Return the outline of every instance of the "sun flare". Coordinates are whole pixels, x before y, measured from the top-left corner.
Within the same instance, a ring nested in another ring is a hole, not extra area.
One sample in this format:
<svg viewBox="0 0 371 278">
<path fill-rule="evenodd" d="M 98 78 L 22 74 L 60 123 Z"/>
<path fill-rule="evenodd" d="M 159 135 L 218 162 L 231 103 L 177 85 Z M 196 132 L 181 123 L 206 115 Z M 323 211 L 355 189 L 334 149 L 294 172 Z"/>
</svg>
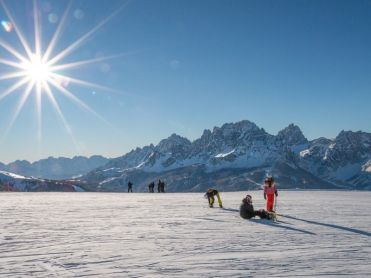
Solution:
<svg viewBox="0 0 371 278">
<path fill-rule="evenodd" d="M 23 67 L 25 76 L 29 77 L 29 79 L 39 84 L 43 84 L 44 82 L 48 82 L 50 77 L 53 72 L 51 68 L 48 64 L 48 63 L 43 62 L 43 60 L 41 56 L 33 53 L 30 60 L 23 63 L 22 66 Z"/>
<path fill-rule="evenodd" d="M 54 108 L 57 115 L 60 119 L 71 138 L 75 144 L 75 140 L 71 130 L 54 95 L 58 92 L 66 97 L 81 109 L 94 115 L 107 124 L 111 125 L 84 102 L 77 97 L 70 90 L 69 85 L 73 84 L 106 91 L 114 92 L 118 91 L 90 82 L 72 77 L 65 74 L 66 70 L 88 65 L 110 59 L 116 58 L 125 55 L 122 54 L 77 61 L 69 63 L 63 63 L 63 59 L 80 47 L 93 35 L 116 15 L 129 3 L 127 1 L 111 14 L 100 22 L 93 28 L 58 53 L 54 53 L 57 44 L 59 40 L 66 21 L 71 9 L 72 1 L 70 1 L 65 10 L 54 33 L 47 46 L 44 49 L 41 33 L 41 13 L 38 7 L 39 1 L 33 0 L 34 42 L 33 47 L 25 37 L 4 0 L 0 0 L 0 4 L 9 20 L 8 24 L 2 25 L 7 33 L 15 32 L 23 48 L 19 50 L 13 47 L 0 37 L 0 47 L 10 55 L 11 59 L 0 57 L 0 63 L 15 70 L 0 75 L 0 80 L 16 80 L 11 86 L 0 93 L 0 102 L 1 100 L 17 91 L 24 90 L 16 106 L 15 111 L 4 134 L 4 138 L 11 128 L 25 104 L 30 95 L 35 94 L 36 98 L 36 109 L 38 117 L 38 137 L 41 141 L 42 97 L 46 97 Z M 6 28 L 9 26 L 13 28 Z"/>
</svg>

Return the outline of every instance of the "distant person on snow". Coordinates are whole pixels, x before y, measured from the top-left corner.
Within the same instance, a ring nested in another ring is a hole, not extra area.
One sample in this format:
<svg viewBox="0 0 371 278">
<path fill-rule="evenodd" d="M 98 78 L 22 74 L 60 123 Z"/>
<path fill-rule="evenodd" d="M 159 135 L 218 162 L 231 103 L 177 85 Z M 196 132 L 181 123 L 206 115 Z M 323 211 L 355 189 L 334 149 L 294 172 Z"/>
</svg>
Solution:
<svg viewBox="0 0 371 278">
<path fill-rule="evenodd" d="M 251 195 L 246 195 L 246 197 L 242 200 L 242 204 L 240 206 L 240 216 L 245 219 L 250 219 L 255 217 L 256 216 L 260 217 L 262 219 L 275 219 L 275 214 L 273 213 L 268 212 L 263 209 L 261 209 L 257 211 L 255 211 L 252 203 L 252 199 Z"/>
<path fill-rule="evenodd" d="M 214 208 L 213 207 L 215 200 L 214 196 L 216 196 L 218 200 L 219 206 L 221 208 L 223 208 L 221 199 L 219 193 L 216 189 L 210 188 L 209 188 L 205 194 L 205 198 L 207 198 L 209 203 L 209 207 L 212 208 Z"/>
<path fill-rule="evenodd" d="M 133 185 L 131 181 L 129 181 L 128 184 L 128 193 L 131 192 L 133 192 L 132 187 Z"/>
<path fill-rule="evenodd" d="M 165 182 L 161 181 L 160 190 L 161 193 L 165 193 Z"/>
<path fill-rule="evenodd" d="M 273 177 L 267 177 L 264 182 L 263 191 L 264 189 L 264 199 L 267 201 L 266 206 L 267 211 L 271 212 L 273 209 L 275 199 L 278 195 L 277 189 L 275 185 Z"/>
<path fill-rule="evenodd" d="M 157 190 L 159 194 L 161 191 L 161 186 L 162 182 L 159 178 L 157 185 Z"/>
<path fill-rule="evenodd" d="M 152 182 L 148 185 L 149 191 L 150 193 L 154 193 L 154 186 L 155 186 L 154 182 Z"/>
</svg>

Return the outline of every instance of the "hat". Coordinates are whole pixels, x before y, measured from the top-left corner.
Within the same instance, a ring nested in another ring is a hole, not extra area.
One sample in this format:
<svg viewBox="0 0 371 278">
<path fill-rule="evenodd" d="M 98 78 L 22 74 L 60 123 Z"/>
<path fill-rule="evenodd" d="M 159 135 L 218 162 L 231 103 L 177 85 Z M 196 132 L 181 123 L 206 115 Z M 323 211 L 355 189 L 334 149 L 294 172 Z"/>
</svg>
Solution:
<svg viewBox="0 0 371 278">
<path fill-rule="evenodd" d="M 265 178 L 264 183 L 267 183 L 272 184 L 274 182 L 274 178 L 271 176 L 267 177 L 266 176 L 266 180 Z"/>
<path fill-rule="evenodd" d="M 249 195 L 245 195 L 247 196 L 243 199 L 243 202 L 245 202 L 249 204 L 252 204 L 252 199 L 251 195 L 247 194 Z"/>
</svg>

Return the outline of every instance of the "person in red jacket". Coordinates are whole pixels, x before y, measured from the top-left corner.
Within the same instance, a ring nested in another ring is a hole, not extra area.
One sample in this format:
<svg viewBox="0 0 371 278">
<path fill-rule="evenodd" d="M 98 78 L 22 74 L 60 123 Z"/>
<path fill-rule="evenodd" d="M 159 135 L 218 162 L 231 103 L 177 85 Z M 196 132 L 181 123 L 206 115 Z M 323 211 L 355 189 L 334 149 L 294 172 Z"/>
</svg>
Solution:
<svg viewBox="0 0 371 278">
<path fill-rule="evenodd" d="M 264 199 L 267 201 L 266 206 L 267 211 L 271 212 L 274 211 L 273 208 L 275 199 L 278 195 L 277 189 L 275 185 L 273 177 L 269 177 L 265 179 L 263 188 L 264 190 Z"/>
</svg>

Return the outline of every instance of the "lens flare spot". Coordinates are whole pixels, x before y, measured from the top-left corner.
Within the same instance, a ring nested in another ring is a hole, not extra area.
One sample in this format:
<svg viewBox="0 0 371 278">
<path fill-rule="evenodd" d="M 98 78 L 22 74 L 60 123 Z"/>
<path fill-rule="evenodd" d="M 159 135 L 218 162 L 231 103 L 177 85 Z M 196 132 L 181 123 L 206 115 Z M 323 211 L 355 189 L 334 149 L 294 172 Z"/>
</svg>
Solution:
<svg viewBox="0 0 371 278">
<path fill-rule="evenodd" d="M 84 15 L 85 15 L 83 11 L 80 9 L 76 9 L 73 14 L 75 18 L 79 20 L 83 19 Z"/>
<path fill-rule="evenodd" d="M 54 24 L 58 22 L 59 18 L 57 14 L 53 13 L 50 13 L 48 16 L 48 20 L 49 22 Z"/>
<path fill-rule="evenodd" d="M 68 77 L 60 76 L 56 75 L 58 76 L 54 76 L 54 78 L 53 78 L 56 84 L 64 88 L 67 88 L 68 87 L 70 83 L 70 79 Z"/>
<path fill-rule="evenodd" d="M 101 72 L 104 73 L 108 73 L 111 69 L 110 65 L 106 63 L 103 63 L 100 67 Z"/>
<path fill-rule="evenodd" d="M 180 61 L 175 59 L 171 61 L 170 62 L 170 67 L 175 70 L 179 68 L 180 66 Z"/>
<path fill-rule="evenodd" d="M 11 22 L 3 20 L 2 22 L 1 20 L 1 24 L 4 30 L 9 33 L 10 32 L 13 30 L 13 24 Z"/>
</svg>

